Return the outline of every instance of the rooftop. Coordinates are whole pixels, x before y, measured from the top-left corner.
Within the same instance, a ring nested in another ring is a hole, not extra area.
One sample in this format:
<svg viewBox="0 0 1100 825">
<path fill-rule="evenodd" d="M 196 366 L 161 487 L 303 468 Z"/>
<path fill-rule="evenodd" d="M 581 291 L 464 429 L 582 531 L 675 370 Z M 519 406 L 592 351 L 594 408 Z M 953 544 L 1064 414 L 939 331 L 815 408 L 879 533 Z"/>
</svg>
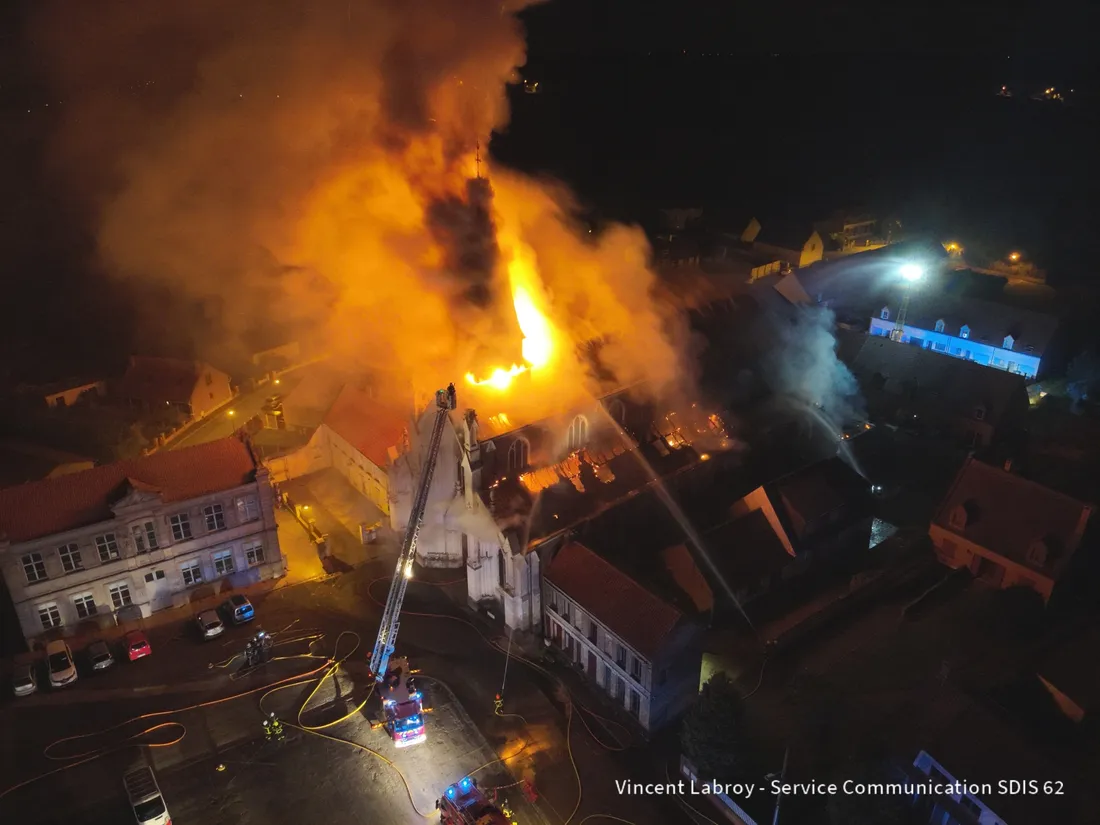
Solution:
<svg viewBox="0 0 1100 825">
<path fill-rule="evenodd" d="M 649 660 L 654 662 L 664 641 L 684 616 L 679 610 L 662 600 L 610 563 L 578 542 L 569 542 L 556 554 L 545 572 L 545 578 Z"/>
<path fill-rule="evenodd" d="M 123 394 L 129 397 L 158 402 L 182 403 L 189 402 L 200 374 L 210 366 L 196 361 L 187 361 L 175 359 L 143 356 L 132 356 L 121 383 Z"/>
<path fill-rule="evenodd" d="M 343 389 L 322 422 L 378 467 L 385 468 L 389 461 L 389 450 L 400 443 L 407 425 L 405 416 L 373 398 L 365 392 L 347 384 Z"/>
<path fill-rule="evenodd" d="M 872 389 L 876 373 L 883 379 L 880 390 L 901 396 L 909 389 L 918 390 L 927 401 L 933 401 L 942 409 L 948 406 L 957 414 L 970 418 L 978 404 L 985 408 L 984 421 L 995 426 L 1002 415 L 1010 408 L 1014 395 L 1026 394 L 1026 381 L 1022 376 L 876 336 L 868 336 L 851 362 L 851 368 L 865 390 Z"/>
<path fill-rule="evenodd" d="M 1077 500 L 1019 476 L 981 462 L 970 456 L 960 470 L 934 518 L 934 523 L 944 529 L 960 533 L 973 542 L 1017 563 L 1048 574 L 1059 572 L 1078 545 L 1092 508 Z M 1029 550 L 1035 542 L 1044 541 L 1057 550 L 1043 567 L 1029 561 Z M 950 525 L 950 517 L 957 507 L 965 507 L 969 514 L 965 528 L 960 530 Z"/>
<path fill-rule="evenodd" d="M 111 505 L 124 484 L 156 492 L 164 502 L 184 501 L 218 491 L 231 489 L 254 480 L 256 465 L 248 445 L 236 436 L 178 450 L 158 452 L 151 455 L 0 490 L 0 535 L 14 543 L 28 541 L 113 519 Z"/>
</svg>

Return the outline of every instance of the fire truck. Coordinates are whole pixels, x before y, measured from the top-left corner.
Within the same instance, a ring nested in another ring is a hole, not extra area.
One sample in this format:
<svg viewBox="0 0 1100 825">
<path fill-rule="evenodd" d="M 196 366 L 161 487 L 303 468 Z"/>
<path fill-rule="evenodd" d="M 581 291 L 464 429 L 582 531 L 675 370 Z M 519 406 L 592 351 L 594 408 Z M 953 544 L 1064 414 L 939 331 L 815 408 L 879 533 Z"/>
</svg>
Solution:
<svg viewBox="0 0 1100 825">
<path fill-rule="evenodd" d="M 408 582 L 412 578 L 415 553 L 443 435 L 448 425 L 450 412 L 456 408 L 456 394 L 454 384 L 450 384 L 446 390 L 440 389 L 435 394 L 436 412 L 426 455 L 414 497 L 391 585 L 370 662 L 370 670 L 377 683 L 382 699 L 384 726 L 397 747 L 407 747 L 426 740 L 421 692 L 410 680 L 411 671 L 405 657 L 390 662 L 399 628 L 401 610 Z"/>
<path fill-rule="evenodd" d="M 448 787 L 436 805 L 440 812 L 440 825 L 517 825 L 506 805 L 499 807 L 491 802 L 478 786 L 476 780 L 470 777 L 465 777 L 459 782 Z"/>
</svg>

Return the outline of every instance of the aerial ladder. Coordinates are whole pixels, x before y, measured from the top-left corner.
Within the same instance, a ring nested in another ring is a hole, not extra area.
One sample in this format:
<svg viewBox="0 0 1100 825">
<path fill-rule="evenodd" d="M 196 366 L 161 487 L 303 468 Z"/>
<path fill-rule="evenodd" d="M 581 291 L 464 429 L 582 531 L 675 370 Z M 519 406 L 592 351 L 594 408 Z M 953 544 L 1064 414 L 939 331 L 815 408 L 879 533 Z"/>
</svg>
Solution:
<svg viewBox="0 0 1100 825">
<path fill-rule="evenodd" d="M 437 390 L 435 396 L 436 410 L 428 447 L 420 478 L 417 483 L 408 521 L 370 662 L 370 669 L 381 691 L 385 721 L 383 725 L 392 736 L 396 746 L 403 747 L 420 743 L 425 737 L 420 692 L 408 678 L 410 673 L 407 660 L 402 658 L 391 661 L 400 624 L 400 616 L 408 582 L 411 578 L 418 540 L 443 436 L 449 421 L 449 413 L 456 408 L 456 391 L 453 383 L 445 389 Z"/>
</svg>

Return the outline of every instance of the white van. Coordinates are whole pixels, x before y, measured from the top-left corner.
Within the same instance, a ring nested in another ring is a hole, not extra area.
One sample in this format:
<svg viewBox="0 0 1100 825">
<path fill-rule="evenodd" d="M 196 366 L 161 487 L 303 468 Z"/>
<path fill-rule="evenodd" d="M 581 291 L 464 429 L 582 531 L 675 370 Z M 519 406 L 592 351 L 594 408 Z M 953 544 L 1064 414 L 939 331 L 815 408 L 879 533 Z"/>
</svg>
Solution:
<svg viewBox="0 0 1100 825">
<path fill-rule="evenodd" d="M 173 825 L 152 769 L 143 763 L 139 763 L 125 774 L 123 778 L 124 786 L 138 825 Z"/>
</svg>

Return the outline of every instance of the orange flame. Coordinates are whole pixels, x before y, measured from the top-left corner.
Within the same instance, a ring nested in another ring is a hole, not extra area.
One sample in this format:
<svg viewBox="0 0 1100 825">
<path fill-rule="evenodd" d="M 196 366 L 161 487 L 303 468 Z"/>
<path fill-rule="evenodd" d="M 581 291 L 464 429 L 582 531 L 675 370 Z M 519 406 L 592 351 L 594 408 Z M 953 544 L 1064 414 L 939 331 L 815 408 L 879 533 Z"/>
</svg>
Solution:
<svg viewBox="0 0 1100 825">
<path fill-rule="evenodd" d="M 470 372 L 465 377 L 467 382 L 476 386 L 487 386 L 500 391 L 507 390 L 515 377 L 532 369 L 544 368 L 551 362 L 554 351 L 554 331 L 552 323 L 536 302 L 536 296 L 542 293 L 542 285 L 531 254 L 517 246 L 513 248 L 513 253 L 508 265 L 508 272 L 516 318 L 523 336 L 522 353 L 525 364 L 521 365 L 513 364 L 510 368 L 496 367 L 488 377 L 480 380 Z"/>
</svg>

